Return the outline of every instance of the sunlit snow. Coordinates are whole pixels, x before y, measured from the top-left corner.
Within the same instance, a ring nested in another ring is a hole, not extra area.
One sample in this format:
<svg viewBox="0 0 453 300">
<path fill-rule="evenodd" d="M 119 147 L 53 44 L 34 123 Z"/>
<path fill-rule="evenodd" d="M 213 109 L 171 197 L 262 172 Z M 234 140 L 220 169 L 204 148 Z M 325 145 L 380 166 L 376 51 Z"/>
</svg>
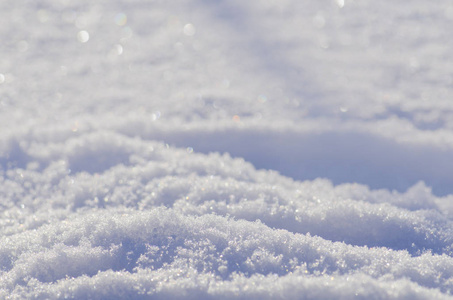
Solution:
<svg viewBox="0 0 453 300">
<path fill-rule="evenodd" d="M 452 2 L 344 0 L 194 1 L 94 1 L 41 0 L 0 2 L 0 265 L 0 299 L 453 299 L 453 33 L 453 6 Z"/>
</svg>

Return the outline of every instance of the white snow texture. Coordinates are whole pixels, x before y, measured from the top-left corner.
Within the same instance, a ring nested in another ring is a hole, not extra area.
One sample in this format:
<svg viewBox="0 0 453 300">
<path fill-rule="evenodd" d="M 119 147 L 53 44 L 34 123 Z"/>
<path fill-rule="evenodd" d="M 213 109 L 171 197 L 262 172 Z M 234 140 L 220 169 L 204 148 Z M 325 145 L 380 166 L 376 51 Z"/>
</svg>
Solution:
<svg viewBox="0 0 453 300">
<path fill-rule="evenodd" d="M 453 5 L 452 1 L 290 0 L 229 1 L 87 0 L 0 1 L 0 299 L 453 299 Z"/>
</svg>

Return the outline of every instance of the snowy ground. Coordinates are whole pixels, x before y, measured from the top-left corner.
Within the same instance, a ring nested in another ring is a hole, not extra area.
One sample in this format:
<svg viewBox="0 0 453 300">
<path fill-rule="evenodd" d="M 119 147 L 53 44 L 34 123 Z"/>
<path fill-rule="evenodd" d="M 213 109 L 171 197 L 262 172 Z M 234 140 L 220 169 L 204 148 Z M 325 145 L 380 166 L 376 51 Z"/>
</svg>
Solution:
<svg viewBox="0 0 453 300">
<path fill-rule="evenodd" d="M 19 299 L 453 299 L 453 32 L 453 4 L 449 0 L 428 1 L 315 0 L 221 1 L 22 0 L 0 2 L 0 299 Z"/>
</svg>

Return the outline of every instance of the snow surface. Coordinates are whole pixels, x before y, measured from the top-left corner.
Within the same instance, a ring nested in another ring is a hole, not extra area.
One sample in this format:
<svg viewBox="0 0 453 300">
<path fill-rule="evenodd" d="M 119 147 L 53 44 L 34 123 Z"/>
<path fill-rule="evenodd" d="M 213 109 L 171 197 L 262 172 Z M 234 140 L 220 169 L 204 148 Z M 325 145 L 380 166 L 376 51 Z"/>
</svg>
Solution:
<svg viewBox="0 0 453 300">
<path fill-rule="evenodd" d="M 0 2 L 0 246 L 0 299 L 453 299 L 453 34 L 453 4 L 449 0 L 427 1 L 316 0 L 222 1 L 21 0 Z"/>
</svg>

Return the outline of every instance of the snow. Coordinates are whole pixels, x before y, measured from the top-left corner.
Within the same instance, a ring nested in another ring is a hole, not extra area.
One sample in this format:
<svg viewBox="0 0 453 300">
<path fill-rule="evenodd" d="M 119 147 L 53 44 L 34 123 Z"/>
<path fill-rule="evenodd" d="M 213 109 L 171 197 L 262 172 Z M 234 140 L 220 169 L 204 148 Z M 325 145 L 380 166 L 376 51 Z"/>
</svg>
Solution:
<svg viewBox="0 0 453 300">
<path fill-rule="evenodd" d="M 453 145 L 452 66 L 453 40 L 448 29 L 453 24 L 453 5 L 443 0 L 434 5 L 417 0 L 407 3 L 364 0 L 272 1 L 97 1 L 38 0 L 1 2 L 0 89 L 0 299 L 447 299 L 453 298 Z"/>
</svg>

